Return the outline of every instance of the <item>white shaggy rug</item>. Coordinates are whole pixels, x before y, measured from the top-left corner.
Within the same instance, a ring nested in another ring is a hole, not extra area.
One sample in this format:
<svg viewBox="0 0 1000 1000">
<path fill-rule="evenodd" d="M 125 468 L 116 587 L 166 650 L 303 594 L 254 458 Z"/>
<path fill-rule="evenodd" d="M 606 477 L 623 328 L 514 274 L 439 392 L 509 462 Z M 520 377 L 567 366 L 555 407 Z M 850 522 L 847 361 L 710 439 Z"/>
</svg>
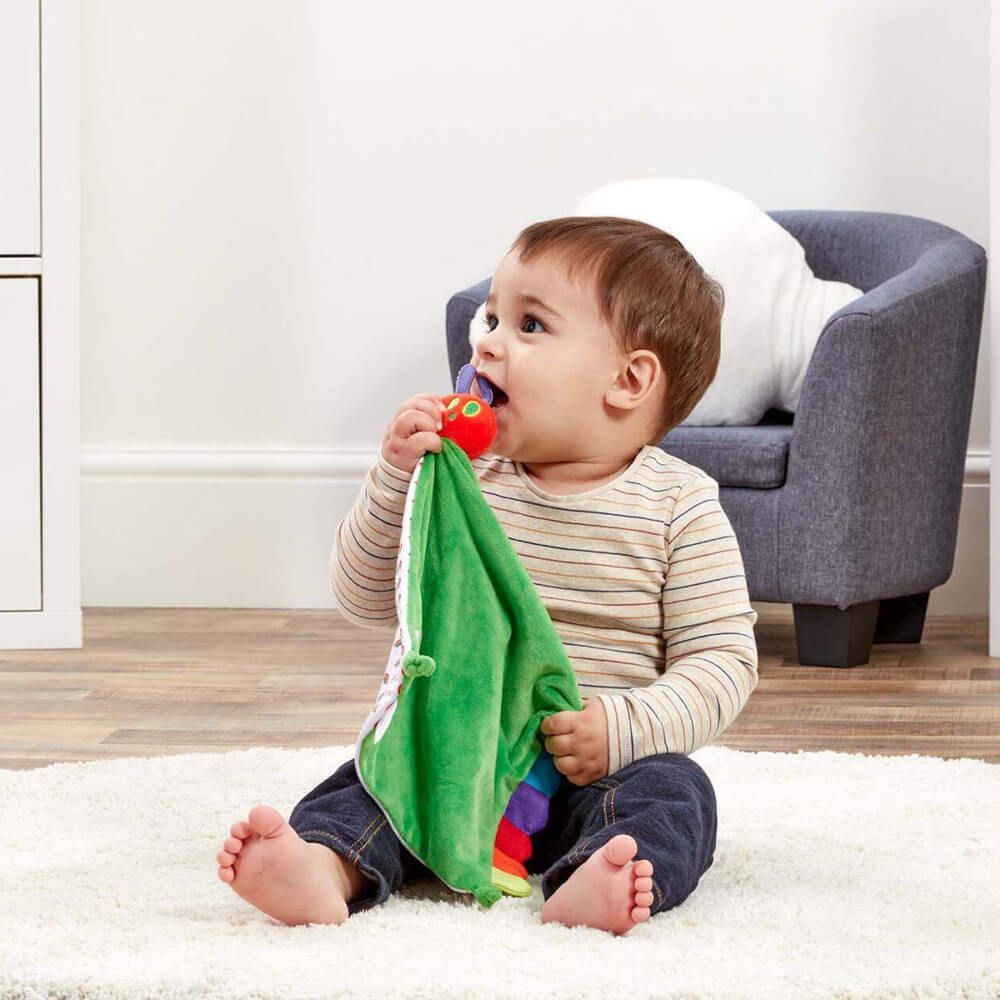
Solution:
<svg viewBox="0 0 1000 1000">
<path fill-rule="evenodd" d="M 261 801 L 285 812 L 352 754 L 351 746 L 318 749 L 267 749 L 58 764 L 27 771 L 0 770 L 0 996 L 20 998 L 219 997 L 550 997 L 997 998 L 1000 987 L 1000 768 L 977 760 L 853 755 L 830 752 L 754 753 L 707 746 L 692 755 L 712 778 L 720 808 L 716 861 L 687 901 L 618 937 L 593 929 L 539 923 L 541 875 L 532 876 L 532 897 L 505 897 L 489 911 L 432 879 L 407 884 L 384 905 L 357 914 L 341 925 L 285 926 L 250 906 L 216 877 L 216 855 L 232 824 Z"/>
</svg>

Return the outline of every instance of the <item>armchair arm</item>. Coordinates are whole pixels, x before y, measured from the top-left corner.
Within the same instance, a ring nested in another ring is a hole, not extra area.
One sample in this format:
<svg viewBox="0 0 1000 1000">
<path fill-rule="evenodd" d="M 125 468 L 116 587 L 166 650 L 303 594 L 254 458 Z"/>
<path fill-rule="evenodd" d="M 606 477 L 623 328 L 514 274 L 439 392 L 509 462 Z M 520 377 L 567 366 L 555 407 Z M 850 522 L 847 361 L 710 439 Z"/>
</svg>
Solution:
<svg viewBox="0 0 1000 1000">
<path fill-rule="evenodd" d="M 826 324 L 810 360 L 802 388 L 779 505 L 778 579 L 787 600 L 847 607 L 858 602 L 921 592 L 945 582 L 952 573 L 985 294 L 987 262 L 984 248 L 953 230 L 928 222 L 927 244 L 910 265 L 836 312 Z"/>
</svg>

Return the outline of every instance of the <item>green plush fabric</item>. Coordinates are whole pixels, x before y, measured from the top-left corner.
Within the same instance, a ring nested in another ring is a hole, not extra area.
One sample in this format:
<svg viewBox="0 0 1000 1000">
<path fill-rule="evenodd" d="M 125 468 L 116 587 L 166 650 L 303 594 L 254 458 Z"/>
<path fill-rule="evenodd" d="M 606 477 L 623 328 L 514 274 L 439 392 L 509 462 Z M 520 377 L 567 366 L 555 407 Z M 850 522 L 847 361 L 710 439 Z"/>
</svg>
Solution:
<svg viewBox="0 0 1000 1000">
<path fill-rule="evenodd" d="M 407 496 L 396 582 L 396 606 L 400 624 L 376 705 L 362 727 L 354 752 L 358 775 L 407 849 L 453 890 L 472 893 L 487 908 L 500 898 L 502 884 L 493 865 L 498 826 L 512 794 L 545 748 L 539 724 L 549 713 L 583 709 L 574 671 L 540 597 L 505 532 L 483 496 L 470 459 L 453 441 L 444 438 L 441 453 L 427 452 L 415 468 Z"/>
</svg>

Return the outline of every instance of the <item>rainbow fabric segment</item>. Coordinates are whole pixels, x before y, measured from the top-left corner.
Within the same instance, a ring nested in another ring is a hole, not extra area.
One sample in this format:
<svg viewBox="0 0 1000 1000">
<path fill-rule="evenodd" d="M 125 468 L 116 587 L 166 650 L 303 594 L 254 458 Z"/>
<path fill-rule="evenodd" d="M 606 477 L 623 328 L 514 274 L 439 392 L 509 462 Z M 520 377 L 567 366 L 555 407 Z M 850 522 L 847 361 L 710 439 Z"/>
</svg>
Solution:
<svg viewBox="0 0 1000 1000">
<path fill-rule="evenodd" d="M 526 777 L 514 791 L 498 827 L 493 856 L 493 883 L 506 894 L 521 897 L 531 896 L 531 887 L 527 880 L 525 864 L 532 854 L 531 835 L 542 829 L 549 820 L 550 802 L 562 779 L 560 772 L 555 768 L 552 756 L 544 747 Z"/>
</svg>

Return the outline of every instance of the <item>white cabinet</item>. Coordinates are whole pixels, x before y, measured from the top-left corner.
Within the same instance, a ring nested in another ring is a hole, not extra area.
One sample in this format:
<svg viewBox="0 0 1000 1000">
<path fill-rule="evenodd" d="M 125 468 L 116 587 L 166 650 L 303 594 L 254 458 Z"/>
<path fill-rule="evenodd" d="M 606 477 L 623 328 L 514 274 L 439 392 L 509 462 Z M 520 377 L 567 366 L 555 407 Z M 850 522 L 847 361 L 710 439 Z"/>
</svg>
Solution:
<svg viewBox="0 0 1000 1000">
<path fill-rule="evenodd" d="M 41 530 L 40 421 L 38 329 L 38 278 L 0 278 L 0 484 L 0 568 L 0 610 L 41 610 Z"/>
<path fill-rule="evenodd" d="M 40 15 L 39 0 L 0 0 L 0 254 L 40 254 Z"/>
<path fill-rule="evenodd" d="M 1 649 L 79 647 L 83 644 L 80 596 L 79 367 L 79 83 L 79 0 L 0 0 L 0 645 Z"/>
</svg>

